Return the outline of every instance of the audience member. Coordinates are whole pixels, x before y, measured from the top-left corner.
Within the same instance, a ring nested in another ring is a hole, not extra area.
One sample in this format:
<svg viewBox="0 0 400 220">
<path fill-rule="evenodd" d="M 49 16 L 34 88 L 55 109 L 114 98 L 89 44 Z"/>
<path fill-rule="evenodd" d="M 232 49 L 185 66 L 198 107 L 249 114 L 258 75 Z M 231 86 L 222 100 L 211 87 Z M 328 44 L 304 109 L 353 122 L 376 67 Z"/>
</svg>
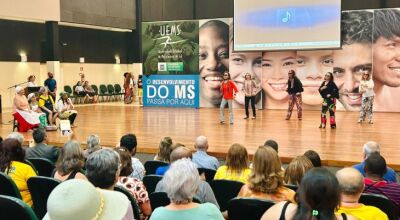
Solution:
<svg viewBox="0 0 400 220">
<path fill-rule="evenodd" d="M 170 155 L 170 163 L 171 163 L 179 159 L 186 158 L 192 159 L 192 154 L 191 150 L 186 147 L 183 144 L 177 143 L 173 146 L 173 150 Z M 169 169 L 170 165 L 159 167 L 156 169 L 156 175 L 164 175 L 167 170 Z"/>
<path fill-rule="evenodd" d="M 46 144 L 47 140 L 47 136 L 46 131 L 44 128 L 38 128 L 33 131 L 32 135 L 34 142 L 34 146 L 26 149 L 26 156 L 25 156 L 27 159 L 32 158 L 44 158 L 49 160 L 53 162 L 54 163 L 56 162 L 59 154 L 59 149 L 55 147 Z"/>
<path fill-rule="evenodd" d="M 307 172 L 302 181 L 296 195 L 296 204 L 288 202 L 290 201 L 277 203 L 266 211 L 260 220 L 280 219 L 303 220 L 307 220 L 324 219 L 329 220 L 333 219 L 342 220 L 350 220 L 357 219 L 352 216 L 344 214 L 340 214 L 335 215 L 335 210 L 340 204 L 340 191 L 338 182 L 335 176 L 328 170 L 324 168 L 314 168 Z"/>
<path fill-rule="evenodd" d="M 7 137 L 7 139 L 16 139 L 19 143 L 20 141 L 20 143 L 22 146 L 24 141 L 24 137 L 21 133 L 17 132 L 11 132 Z"/>
<path fill-rule="evenodd" d="M 364 182 L 363 177 L 359 171 L 353 168 L 344 168 L 335 173 L 338 180 L 341 191 L 341 203 L 337 213 L 345 213 L 353 216 L 361 220 L 388 220 L 387 215 L 379 209 L 375 207 L 371 206 L 367 206 L 363 204 L 358 202 L 360 198 L 361 194 L 364 190 Z"/>
<path fill-rule="evenodd" d="M 364 181 L 365 187 L 364 192 L 369 193 L 381 194 L 385 196 L 391 200 L 396 206 L 400 208 L 400 185 L 397 183 L 384 180 L 384 175 L 387 171 L 386 160 L 378 153 L 376 152 L 369 155 L 365 162 L 364 168 L 366 175 Z"/>
<path fill-rule="evenodd" d="M 229 148 L 226 159 L 226 165 L 219 167 L 215 175 L 214 179 L 223 179 L 244 182 L 242 183 L 247 183 L 250 175 L 251 171 L 248 167 L 249 167 L 249 161 L 248 154 L 246 149 L 243 145 L 235 143 Z"/>
<path fill-rule="evenodd" d="M 316 151 L 312 150 L 309 150 L 305 152 L 304 155 L 305 156 L 311 161 L 314 167 L 320 167 L 322 166 L 320 157 L 318 153 Z"/>
<path fill-rule="evenodd" d="M 134 219 L 133 213 L 130 201 L 128 200 L 126 196 L 120 193 L 107 190 L 97 189 L 87 181 L 77 179 L 66 181 L 57 186 L 51 193 L 47 201 L 47 213 L 43 220 L 67 220 L 78 219 L 87 220 L 91 219 L 106 220 L 112 219 L 119 220 L 130 220 Z"/>
<path fill-rule="evenodd" d="M 170 161 L 170 155 L 173 149 L 173 142 L 171 138 L 169 137 L 164 137 L 160 142 L 159 147 L 159 151 L 156 155 L 154 159 L 155 160 L 169 163 Z"/>
<path fill-rule="evenodd" d="M 195 147 L 196 151 L 193 155 L 193 159 L 192 160 L 198 167 L 199 168 L 205 168 L 215 170 L 217 170 L 219 166 L 220 165 L 218 159 L 214 157 L 207 154 L 208 146 L 208 141 L 207 137 L 203 136 L 200 136 L 196 138 L 195 143 Z"/>
<path fill-rule="evenodd" d="M 32 167 L 24 163 L 25 152 L 20 143 L 17 139 L 6 139 L 1 143 L 0 150 L 0 171 L 6 174 L 13 180 L 17 187 L 21 195 L 23 201 L 27 203 L 28 205 L 32 206 L 32 201 L 30 193 L 27 186 L 27 181 L 29 178 L 37 175 Z"/>
<path fill-rule="evenodd" d="M 87 139 L 87 148 L 84 152 L 85 158 L 88 158 L 89 155 L 94 152 L 103 148 L 100 145 L 100 139 L 98 135 L 90 135 Z"/>
<path fill-rule="evenodd" d="M 73 179 L 80 179 L 87 180 L 86 176 L 81 172 L 84 167 L 85 163 L 85 159 L 79 142 L 75 141 L 68 141 L 61 150 L 61 152 L 56 164 L 56 171 L 54 174 L 54 178 L 63 181 Z"/>
<path fill-rule="evenodd" d="M 132 164 L 131 157 L 129 151 L 123 147 L 119 147 L 114 149 L 119 155 L 121 164 L 120 171 L 120 175 L 117 184 L 118 185 L 122 186 L 128 190 L 132 194 L 136 201 L 139 206 L 141 215 L 141 219 L 146 219 L 151 213 L 151 209 L 150 202 L 146 188 L 141 180 L 134 178 L 128 176 L 132 173 Z"/>
<path fill-rule="evenodd" d="M 264 146 L 268 146 L 272 148 L 278 153 L 278 143 L 274 140 L 270 139 L 266 141 L 265 140 Z"/>
<path fill-rule="evenodd" d="M 199 187 L 200 180 L 196 165 L 188 159 L 181 159 L 173 163 L 163 178 L 163 180 L 165 187 L 165 191 L 172 202 L 167 206 L 158 208 L 152 213 L 151 220 L 166 220 L 187 219 L 196 220 L 211 219 L 215 220 L 218 219 L 222 220 L 224 219 L 218 208 L 214 205 L 209 203 L 197 204 L 192 201 Z"/>
<path fill-rule="evenodd" d="M 243 185 L 237 197 L 249 197 L 272 200 L 276 202 L 285 201 L 289 201 L 294 202 L 294 198 L 295 192 L 283 186 L 283 180 L 281 167 L 281 163 L 276 151 L 272 148 L 263 146 L 259 147 L 254 156 L 253 165 L 249 179 L 247 184 Z"/>
<path fill-rule="evenodd" d="M 49 94 L 48 89 L 45 87 L 41 87 L 39 91 L 40 94 L 38 104 L 41 109 L 42 112 L 46 114 L 47 119 L 49 123 L 49 125 L 55 125 L 56 123 L 56 118 L 58 117 L 58 113 L 55 107 L 55 105 L 54 98 L 50 95 Z"/>
<path fill-rule="evenodd" d="M 365 143 L 363 147 L 363 159 L 364 161 L 362 163 L 354 165 L 353 167 L 359 171 L 365 178 L 366 174 L 364 170 L 365 162 L 365 161 L 371 154 L 376 152 L 379 153 L 380 153 L 380 147 L 378 143 L 373 141 L 368 141 L 370 142 Z M 397 178 L 396 174 L 394 170 L 388 167 L 386 169 L 385 175 L 384 173 L 383 179 L 389 182 L 397 182 Z"/>
<path fill-rule="evenodd" d="M 74 111 L 74 106 L 71 100 L 68 96 L 69 94 L 66 92 L 61 92 L 60 94 L 60 98 L 57 103 L 57 109 L 59 116 L 59 118 L 65 120 L 69 120 L 71 128 L 72 128 L 76 127 L 74 123 L 76 117 L 78 112 L 75 109 Z"/>
<path fill-rule="evenodd" d="M 217 202 L 214 194 L 211 187 L 210 186 L 206 181 L 200 180 L 199 184 L 198 189 L 195 196 L 199 201 L 203 203 L 208 202 L 213 204 L 219 208 L 219 206 Z M 192 155 L 192 154 L 191 150 L 183 146 L 178 146 L 180 147 L 175 148 L 171 154 L 171 164 L 178 160 L 183 159 L 191 159 Z M 167 187 L 166 183 L 163 178 L 157 185 L 155 191 L 158 192 L 165 192 Z M 165 170 L 166 172 L 170 169 L 170 165 L 168 165 Z M 197 174 L 199 175 L 198 172 L 197 170 Z"/>
<path fill-rule="evenodd" d="M 136 178 L 142 180 L 145 173 L 145 170 L 143 165 L 140 161 L 140 160 L 134 157 L 136 153 L 137 147 L 137 140 L 135 135 L 133 134 L 127 134 L 123 136 L 122 136 L 120 140 L 120 147 L 124 147 L 129 150 L 129 151 L 131 155 L 132 165 L 133 171 L 130 177 Z"/>
<path fill-rule="evenodd" d="M 306 156 L 302 155 L 303 156 L 298 156 L 293 159 L 288 166 L 285 171 L 284 178 L 285 183 L 287 184 L 296 185 L 300 185 L 300 183 L 303 177 L 307 171 L 313 168 L 313 164 L 312 163 Z"/>
</svg>

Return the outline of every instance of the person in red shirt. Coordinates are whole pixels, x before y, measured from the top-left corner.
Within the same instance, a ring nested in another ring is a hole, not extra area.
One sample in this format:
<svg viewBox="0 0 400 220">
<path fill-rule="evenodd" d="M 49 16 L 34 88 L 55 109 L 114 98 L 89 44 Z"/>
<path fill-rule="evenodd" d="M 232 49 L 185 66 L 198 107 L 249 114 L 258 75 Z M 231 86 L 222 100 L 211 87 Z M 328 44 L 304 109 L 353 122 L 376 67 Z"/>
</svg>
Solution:
<svg viewBox="0 0 400 220">
<path fill-rule="evenodd" d="M 229 114 L 229 118 L 230 124 L 233 124 L 233 120 L 232 101 L 233 99 L 238 90 L 236 86 L 232 81 L 228 72 L 223 73 L 223 81 L 222 81 L 220 89 L 223 97 L 220 106 L 220 124 L 224 123 L 224 109 L 227 103 L 228 103 Z"/>
</svg>

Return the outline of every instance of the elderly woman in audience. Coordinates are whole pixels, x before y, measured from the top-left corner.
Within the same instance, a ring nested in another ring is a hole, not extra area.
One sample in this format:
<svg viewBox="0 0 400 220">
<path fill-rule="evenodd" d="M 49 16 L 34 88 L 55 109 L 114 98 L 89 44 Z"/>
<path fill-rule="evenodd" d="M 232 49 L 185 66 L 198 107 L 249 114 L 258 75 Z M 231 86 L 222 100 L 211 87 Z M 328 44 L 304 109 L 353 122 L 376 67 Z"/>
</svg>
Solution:
<svg viewBox="0 0 400 220">
<path fill-rule="evenodd" d="M 283 180 L 280 160 L 276 152 L 273 148 L 262 146 L 260 146 L 254 155 L 253 166 L 249 179 L 247 184 L 243 185 L 237 197 L 251 197 L 256 198 L 267 199 L 272 200 L 276 202 L 285 201 L 289 201 L 294 202 L 294 198 L 295 192 L 283 186 Z"/>
<path fill-rule="evenodd" d="M 20 143 L 17 139 L 10 138 L 3 141 L 0 146 L 0 171 L 6 174 L 13 180 L 17 187 L 21 195 L 23 201 L 27 203 L 28 205 L 32 206 L 32 201 L 30 193 L 27 186 L 27 181 L 29 178 L 37 175 L 32 167 L 24 163 L 25 152 Z"/>
<path fill-rule="evenodd" d="M 125 188 L 132 194 L 139 206 L 141 215 L 141 219 L 146 219 L 151 213 L 151 208 L 149 199 L 148 194 L 144 185 L 142 181 L 138 179 L 130 177 L 129 176 L 133 171 L 132 167 L 132 163 L 129 151 L 123 147 L 119 147 L 114 149 L 119 155 L 121 164 L 120 171 L 120 175 L 118 179 L 117 185 L 123 186 Z"/>
<path fill-rule="evenodd" d="M 222 214 L 216 206 L 210 203 L 197 204 L 193 202 L 193 198 L 199 186 L 200 178 L 195 164 L 188 159 L 181 159 L 174 162 L 163 178 L 166 184 L 166 192 L 171 202 L 168 206 L 157 208 L 152 214 L 150 220 L 174 220 L 181 219 L 202 220 L 207 219 L 218 220 L 216 219 L 222 220 L 223 218 Z"/>
<path fill-rule="evenodd" d="M 228 153 L 226 159 L 226 165 L 221 166 L 217 171 L 215 175 L 214 179 L 221 179 L 237 181 L 247 183 L 250 175 L 251 171 L 248 167 L 249 167 L 249 163 L 248 154 L 246 149 L 242 144 L 235 143 L 229 148 Z"/>
<path fill-rule="evenodd" d="M 89 155 L 94 152 L 103 148 L 100 145 L 100 139 L 98 135 L 90 135 L 87 139 L 87 148 L 84 152 L 85 158 L 88 158 Z"/>
<path fill-rule="evenodd" d="M 173 149 L 173 143 L 171 138 L 169 137 L 164 137 L 160 142 L 159 147 L 159 151 L 154 158 L 154 160 L 156 160 L 165 162 L 169 163 L 170 161 L 170 155 Z"/>
<path fill-rule="evenodd" d="M 47 87 L 41 87 L 39 91 L 40 94 L 38 104 L 42 111 L 43 112 L 45 113 L 50 125 L 55 125 L 56 123 L 56 118 L 58 117 L 58 113 L 55 107 L 55 101 L 54 101 L 52 96 L 50 95 L 48 90 Z"/>
<path fill-rule="evenodd" d="M 335 220 L 350 220 L 357 219 L 352 216 L 344 214 L 340 214 L 335 215 L 335 211 L 340 204 L 340 190 L 338 181 L 334 175 L 328 170 L 324 168 L 314 168 L 307 172 L 302 181 L 296 195 L 296 200 L 297 204 L 292 203 L 289 201 L 277 203 L 265 212 L 261 220 L 279 219 L 282 220 L 288 219 L 299 220 L 314 220 L 318 219 Z"/>
<path fill-rule="evenodd" d="M 57 103 L 57 109 L 59 116 L 60 119 L 69 120 L 72 128 L 75 127 L 74 122 L 78 112 L 75 109 L 74 111 L 74 106 L 71 100 L 68 96 L 68 93 L 64 92 L 61 92 L 60 94 L 60 98 Z"/>
<path fill-rule="evenodd" d="M 305 152 L 304 155 L 305 156 L 311 161 L 314 167 L 320 167 L 322 166 L 320 157 L 318 153 L 316 151 L 312 150 L 309 150 Z"/>
<path fill-rule="evenodd" d="M 300 185 L 300 183 L 303 177 L 307 171 L 313 168 L 313 164 L 311 162 L 306 156 L 302 155 L 303 156 L 298 156 L 293 159 L 288 166 L 285 171 L 284 180 L 286 184 L 296 185 Z"/>
<path fill-rule="evenodd" d="M 83 152 L 80 147 L 80 143 L 76 141 L 68 141 L 61 150 L 60 154 L 56 163 L 56 171 L 54 174 L 54 178 L 63 181 L 73 179 L 82 179 L 87 180 L 86 176 L 81 172 L 85 164 L 85 160 Z"/>
<path fill-rule="evenodd" d="M 14 117 L 18 122 L 19 126 L 18 127 L 18 131 L 23 132 L 25 132 L 32 129 L 36 127 L 40 124 L 39 118 L 40 114 L 30 110 L 30 107 L 23 88 L 19 86 L 17 86 L 13 104 L 13 113 L 12 113 Z"/>
<path fill-rule="evenodd" d="M 22 145 L 24 141 L 25 140 L 23 135 L 21 133 L 17 132 L 11 132 L 7 137 L 7 139 L 15 139 Z"/>
</svg>

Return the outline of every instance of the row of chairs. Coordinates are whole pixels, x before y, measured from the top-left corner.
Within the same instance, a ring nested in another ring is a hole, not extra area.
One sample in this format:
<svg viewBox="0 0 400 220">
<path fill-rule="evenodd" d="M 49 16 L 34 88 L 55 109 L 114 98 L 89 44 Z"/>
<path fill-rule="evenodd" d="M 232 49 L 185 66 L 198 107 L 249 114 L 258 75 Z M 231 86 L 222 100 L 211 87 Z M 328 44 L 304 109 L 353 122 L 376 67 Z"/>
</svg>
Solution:
<svg viewBox="0 0 400 220">
<path fill-rule="evenodd" d="M 95 93 L 99 95 L 99 101 L 114 101 L 121 100 L 124 94 L 122 87 L 118 84 L 113 84 L 115 85 L 110 84 L 106 85 L 104 84 L 100 84 L 98 88 L 97 85 L 91 85 L 91 86 L 95 92 Z M 72 86 L 66 85 L 64 87 L 64 91 L 68 93 L 70 97 L 74 102 L 75 103 L 82 103 L 84 99 L 85 95 L 80 95 L 75 92 L 76 85 Z"/>
</svg>

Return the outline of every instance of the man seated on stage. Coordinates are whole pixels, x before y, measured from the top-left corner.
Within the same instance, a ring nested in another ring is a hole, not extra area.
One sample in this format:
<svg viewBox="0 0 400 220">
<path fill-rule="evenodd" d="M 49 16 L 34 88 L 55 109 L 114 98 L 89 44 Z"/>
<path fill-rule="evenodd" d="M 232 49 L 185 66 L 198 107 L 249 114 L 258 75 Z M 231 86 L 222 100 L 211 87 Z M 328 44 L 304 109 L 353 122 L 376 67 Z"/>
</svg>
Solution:
<svg viewBox="0 0 400 220">
<path fill-rule="evenodd" d="M 340 170 L 335 174 L 338 180 L 341 191 L 341 203 L 337 213 L 343 213 L 365 220 L 387 220 L 388 218 L 386 214 L 379 209 L 373 206 L 368 206 L 358 202 L 362 192 L 364 191 L 364 179 L 360 172 L 353 168 L 348 167 Z"/>
<path fill-rule="evenodd" d="M 373 153 L 380 153 L 380 147 L 378 143 L 373 141 L 368 141 L 370 142 L 365 143 L 363 147 L 363 157 L 364 161 L 362 163 L 354 165 L 353 167 L 359 171 L 365 178 L 366 175 L 364 170 L 365 160 Z M 388 167 L 387 166 L 387 170 L 385 173 L 383 177 L 383 179 L 389 182 L 397 182 L 396 174 L 394 170 Z"/>
<path fill-rule="evenodd" d="M 387 170 L 386 161 L 379 153 L 375 152 L 368 157 L 365 161 L 364 171 L 366 172 L 366 176 L 364 180 L 365 188 L 364 192 L 369 193 L 380 194 L 386 196 L 390 200 L 400 209 L 400 184 L 393 182 L 388 182 L 383 179 L 383 177 Z"/>
<path fill-rule="evenodd" d="M 16 90 L 16 94 L 14 98 L 14 102 L 13 115 L 15 119 L 18 123 L 18 131 L 21 132 L 25 132 L 39 126 L 40 122 L 39 118 L 40 114 L 30 110 L 29 104 L 27 99 L 25 95 L 25 92 L 23 88 L 19 86 L 18 86 L 14 89 Z"/>
<path fill-rule="evenodd" d="M 35 144 L 36 145 L 27 149 L 26 150 L 25 158 L 29 159 L 30 158 L 44 158 L 49 160 L 53 162 L 54 163 L 57 161 L 59 153 L 59 149 L 55 147 L 47 145 L 46 143 L 47 141 L 47 137 L 46 130 L 42 128 L 38 128 L 33 131 L 32 136 L 34 140 Z"/>
<path fill-rule="evenodd" d="M 137 140 L 135 135 L 133 134 L 127 134 L 121 137 L 119 146 L 128 149 L 131 155 L 132 165 L 133 171 L 130 176 L 131 177 L 136 178 L 140 180 L 142 180 L 145 174 L 145 169 L 143 165 L 140 161 L 140 160 L 134 157 L 136 153 L 137 147 Z"/>
<path fill-rule="evenodd" d="M 200 136 L 196 138 L 195 143 L 195 147 L 196 151 L 193 155 L 192 161 L 196 164 L 198 168 L 205 168 L 215 170 L 217 170 L 219 166 L 220 165 L 218 159 L 214 157 L 207 154 L 208 145 L 208 141 L 207 137 L 203 136 Z"/>
</svg>

